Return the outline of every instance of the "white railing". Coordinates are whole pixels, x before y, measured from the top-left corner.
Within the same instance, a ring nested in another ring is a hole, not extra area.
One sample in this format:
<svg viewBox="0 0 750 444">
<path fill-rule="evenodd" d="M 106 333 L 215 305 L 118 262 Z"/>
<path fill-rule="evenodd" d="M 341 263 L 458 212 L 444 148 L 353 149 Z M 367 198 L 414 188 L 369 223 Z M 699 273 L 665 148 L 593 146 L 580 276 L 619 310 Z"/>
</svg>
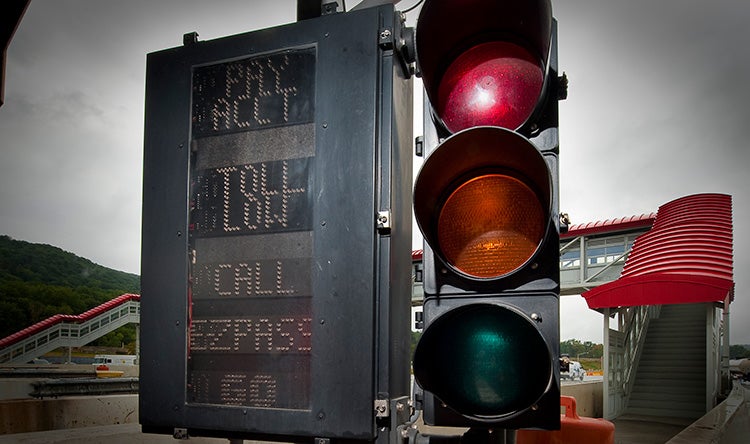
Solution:
<svg viewBox="0 0 750 444">
<path fill-rule="evenodd" d="M 633 386 L 635 378 L 635 372 L 638 366 L 650 319 L 658 317 L 662 306 L 635 306 L 617 310 L 618 330 L 608 329 L 607 347 L 605 347 L 607 367 L 605 373 L 606 398 L 604 417 L 610 419 L 615 418 L 625 410 L 628 398 Z"/>
<path fill-rule="evenodd" d="M 652 306 L 643 306 L 633 307 L 626 316 L 626 328 L 624 350 L 624 361 L 625 367 L 623 375 L 623 391 L 626 398 L 631 392 L 635 378 L 635 371 L 638 366 L 650 319 L 658 317 L 661 309 L 661 305 L 654 305 Z"/>
<path fill-rule="evenodd" d="M 51 325 L 0 349 L 0 364 L 17 363 L 25 363 L 46 353 L 61 347 L 81 347 L 118 328 L 129 323 L 140 323 L 140 300 L 127 300 L 88 319 L 72 322 L 65 320 Z"/>
</svg>

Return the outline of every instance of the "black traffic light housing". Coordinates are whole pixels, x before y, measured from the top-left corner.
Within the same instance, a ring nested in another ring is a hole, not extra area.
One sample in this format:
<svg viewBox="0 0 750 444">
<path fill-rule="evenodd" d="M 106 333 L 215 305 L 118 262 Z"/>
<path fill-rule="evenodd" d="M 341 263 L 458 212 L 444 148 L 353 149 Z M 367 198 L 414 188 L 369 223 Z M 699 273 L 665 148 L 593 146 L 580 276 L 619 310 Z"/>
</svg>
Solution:
<svg viewBox="0 0 750 444">
<path fill-rule="evenodd" d="M 429 425 L 511 429 L 526 428 L 559 429 L 559 302 L 558 99 L 565 94 L 558 79 L 556 29 L 549 1 L 427 1 L 423 6 L 416 29 L 418 70 L 425 85 L 425 162 L 414 184 L 414 208 L 416 220 L 424 236 L 424 331 L 413 360 L 415 378 L 423 390 L 424 420 Z M 475 96 L 490 104 L 488 108 L 459 102 L 475 90 L 482 90 L 484 95 Z M 474 75 L 464 60 L 490 66 L 462 85 L 462 77 Z M 522 84 L 517 95 L 512 92 L 518 80 Z M 452 105 L 459 111 L 445 110 Z"/>
</svg>

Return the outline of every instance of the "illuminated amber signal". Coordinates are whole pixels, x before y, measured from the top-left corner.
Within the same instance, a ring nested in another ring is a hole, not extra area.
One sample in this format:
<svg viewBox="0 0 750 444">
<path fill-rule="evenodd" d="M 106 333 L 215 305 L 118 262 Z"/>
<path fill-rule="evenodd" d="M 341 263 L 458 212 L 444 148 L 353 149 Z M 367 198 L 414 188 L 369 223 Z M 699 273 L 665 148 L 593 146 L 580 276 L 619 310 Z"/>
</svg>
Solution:
<svg viewBox="0 0 750 444">
<path fill-rule="evenodd" d="M 501 174 L 486 174 L 474 178 L 460 185 L 447 199 L 438 216 L 437 233 L 439 248 L 448 262 L 464 274 L 480 278 L 494 278 L 510 273 L 528 261 L 537 249 L 545 233 L 545 211 L 535 192 L 524 182 L 512 176 Z"/>
<path fill-rule="evenodd" d="M 550 221 L 551 189 L 550 175 L 544 158 L 529 140 L 513 131 L 501 127 L 485 126 L 467 129 L 451 136 L 435 149 L 425 161 L 415 183 L 414 194 L 414 208 L 416 219 L 426 241 L 445 264 L 465 276 L 476 279 L 496 279 L 509 274 L 529 263 L 542 244 Z"/>
</svg>

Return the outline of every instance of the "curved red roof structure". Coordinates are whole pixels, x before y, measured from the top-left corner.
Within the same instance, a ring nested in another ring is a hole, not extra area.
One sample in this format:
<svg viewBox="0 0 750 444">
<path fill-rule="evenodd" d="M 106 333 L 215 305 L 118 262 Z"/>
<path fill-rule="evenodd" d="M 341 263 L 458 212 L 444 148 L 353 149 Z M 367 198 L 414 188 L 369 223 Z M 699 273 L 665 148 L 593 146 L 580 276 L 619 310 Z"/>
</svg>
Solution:
<svg viewBox="0 0 750 444">
<path fill-rule="evenodd" d="M 653 224 L 656 217 L 656 213 L 649 213 L 636 216 L 632 216 L 593 222 L 571 225 L 566 232 L 560 234 L 560 239 L 566 239 L 581 236 L 603 233 L 611 233 L 640 228 L 650 228 Z"/>
<path fill-rule="evenodd" d="M 412 250 L 411 257 L 412 255 L 412 261 L 421 261 L 423 258 L 423 250 L 421 249 L 417 249 L 419 250 Z"/>
<path fill-rule="evenodd" d="M 621 277 L 615 281 L 600 286 L 582 294 L 591 309 L 628 306 L 727 301 L 734 297 L 733 266 L 733 233 L 731 196 L 720 194 L 697 194 L 675 200 L 661 206 L 657 212 L 651 230 L 637 238 L 627 259 Z"/>
</svg>

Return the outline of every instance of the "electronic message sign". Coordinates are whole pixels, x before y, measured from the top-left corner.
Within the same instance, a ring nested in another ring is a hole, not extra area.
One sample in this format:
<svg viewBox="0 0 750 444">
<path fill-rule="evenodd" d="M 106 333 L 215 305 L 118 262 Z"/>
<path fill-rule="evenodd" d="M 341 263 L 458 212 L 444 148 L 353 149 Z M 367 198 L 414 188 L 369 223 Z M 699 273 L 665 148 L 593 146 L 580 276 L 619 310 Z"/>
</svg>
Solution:
<svg viewBox="0 0 750 444">
<path fill-rule="evenodd" d="M 203 42 L 188 34 L 183 46 L 148 54 L 144 156 L 141 325 L 140 418 L 143 432 L 311 443 L 318 440 L 370 442 L 395 439 L 395 424 L 403 423 L 410 412 L 403 407 L 409 395 L 411 223 L 412 93 L 409 64 L 401 58 L 398 47 L 403 20 L 390 4 L 346 13 L 331 14 L 287 25 Z"/>
<path fill-rule="evenodd" d="M 310 405 L 310 367 L 312 351 L 312 187 L 311 166 L 315 159 L 314 113 L 316 49 L 308 48 L 280 52 L 196 68 L 192 83 L 192 153 L 190 175 L 189 249 L 190 253 L 190 303 L 187 401 L 193 403 L 295 409 L 307 409 Z"/>
</svg>

